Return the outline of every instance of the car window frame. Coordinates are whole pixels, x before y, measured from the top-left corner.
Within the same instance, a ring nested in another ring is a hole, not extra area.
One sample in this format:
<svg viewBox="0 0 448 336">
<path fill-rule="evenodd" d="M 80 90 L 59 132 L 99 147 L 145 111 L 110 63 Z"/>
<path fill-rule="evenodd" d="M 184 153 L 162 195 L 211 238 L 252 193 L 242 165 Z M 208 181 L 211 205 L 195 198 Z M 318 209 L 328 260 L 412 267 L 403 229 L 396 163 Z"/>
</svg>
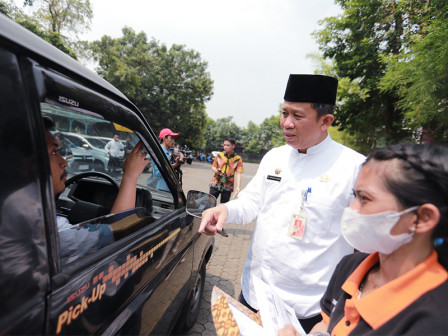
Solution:
<svg viewBox="0 0 448 336">
<path fill-rule="evenodd" d="M 135 107 L 131 108 L 118 101 L 106 96 L 83 83 L 78 83 L 66 76 L 36 61 L 29 59 L 35 80 L 40 103 L 46 103 L 71 109 L 84 114 L 99 117 L 104 120 L 116 120 L 102 114 L 64 104 L 54 99 L 54 95 L 55 87 L 49 88 L 48 84 L 57 85 L 59 80 L 63 81 L 64 89 L 76 87 L 81 96 L 83 89 L 93 95 L 107 100 L 114 105 L 121 105 L 128 113 L 126 117 L 133 116 L 133 131 L 141 139 L 152 158 L 154 163 L 158 166 L 170 190 L 174 208 L 171 212 L 124 238 L 100 249 L 93 255 L 81 258 L 67 265 L 62 266 L 60 260 L 58 232 L 56 221 L 56 207 L 53 201 L 51 207 L 52 215 L 46 217 L 47 223 L 52 222 L 53 231 L 49 233 L 55 238 L 50 247 L 53 260 L 55 264 L 52 271 L 53 284 L 58 287 L 68 281 L 71 276 L 91 265 L 107 259 L 109 255 L 115 255 L 120 252 L 141 235 L 142 240 L 151 230 L 157 230 L 158 226 L 177 217 L 185 209 L 185 196 L 182 189 L 177 180 L 170 164 L 162 150 L 153 131 Z M 48 173 L 49 169 L 48 157 L 46 158 Z M 49 192 L 53 197 L 53 190 Z M 42 113 L 39 108 L 38 115 Z"/>
</svg>

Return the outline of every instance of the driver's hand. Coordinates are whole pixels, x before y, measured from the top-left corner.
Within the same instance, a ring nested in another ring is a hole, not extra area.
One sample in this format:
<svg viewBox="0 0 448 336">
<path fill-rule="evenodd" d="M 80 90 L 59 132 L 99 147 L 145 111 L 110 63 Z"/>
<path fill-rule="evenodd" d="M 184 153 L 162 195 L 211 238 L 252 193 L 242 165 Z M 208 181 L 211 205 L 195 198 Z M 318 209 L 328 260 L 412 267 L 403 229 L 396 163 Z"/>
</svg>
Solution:
<svg viewBox="0 0 448 336">
<path fill-rule="evenodd" d="M 131 178 L 137 180 L 140 175 L 143 171 L 146 166 L 149 162 L 149 159 L 146 159 L 147 154 L 144 150 L 144 144 L 140 141 L 134 148 L 129 155 L 125 160 L 123 166 L 123 178 L 126 177 Z"/>
</svg>

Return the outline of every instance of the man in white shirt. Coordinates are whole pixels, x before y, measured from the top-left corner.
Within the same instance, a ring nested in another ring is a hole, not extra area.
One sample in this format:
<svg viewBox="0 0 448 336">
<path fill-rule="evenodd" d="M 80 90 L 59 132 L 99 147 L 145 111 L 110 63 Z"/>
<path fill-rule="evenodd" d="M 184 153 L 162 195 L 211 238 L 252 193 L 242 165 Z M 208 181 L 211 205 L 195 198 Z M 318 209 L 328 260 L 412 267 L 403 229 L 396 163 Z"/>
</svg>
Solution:
<svg viewBox="0 0 448 336">
<path fill-rule="evenodd" d="M 353 185 L 361 165 L 364 161 L 364 156 L 332 140 L 327 131 L 334 120 L 333 110 L 336 99 L 337 78 L 318 75 L 290 75 L 285 94 L 280 124 L 287 144 L 269 151 L 262 160 L 255 176 L 240 194 L 238 199 L 205 211 L 199 231 L 211 235 L 222 229 L 225 223 L 246 224 L 257 219 L 242 277 L 242 292 L 239 300 L 254 310 L 258 309 L 253 281 L 255 277 L 262 279 L 289 305 L 293 307 L 306 333 L 321 320 L 319 303 L 336 265 L 344 255 L 352 253 L 353 249 L 342 237 L 339 225 L 343 209 L 351 203 Z"/>
<path fill-rule="evenodd" d="M 124 154 L 124 146 L 119 139 L 119 137 L 116 133 L 113 138 L 114 139 L 110 141 L 106 144 L 105 149 L 108 153 L 109 155 L 108 170 L 113 173 L 115 169 L 120 167 L 120 159 L 123 158 Z"/>
</svg>

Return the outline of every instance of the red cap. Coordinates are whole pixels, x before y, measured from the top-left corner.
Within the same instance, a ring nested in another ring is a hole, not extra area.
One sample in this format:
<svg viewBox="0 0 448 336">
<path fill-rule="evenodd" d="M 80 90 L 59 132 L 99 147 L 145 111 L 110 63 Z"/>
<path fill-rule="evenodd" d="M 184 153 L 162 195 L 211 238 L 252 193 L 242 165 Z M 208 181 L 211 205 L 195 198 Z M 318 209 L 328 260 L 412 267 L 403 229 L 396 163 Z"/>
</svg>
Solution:
<svg viewBox="0 0 448 336">
<path fill-rule="evenodd" d="M 171 129 L 165 128 L 161 130 L 159 134 L 159 139 L 166 138 L 164 137 L 171 135 L 169 136 L 173 136 L 175 137 L 179 135 L 179 133 L 175 133 L 170 130 Z"/>
</svg>

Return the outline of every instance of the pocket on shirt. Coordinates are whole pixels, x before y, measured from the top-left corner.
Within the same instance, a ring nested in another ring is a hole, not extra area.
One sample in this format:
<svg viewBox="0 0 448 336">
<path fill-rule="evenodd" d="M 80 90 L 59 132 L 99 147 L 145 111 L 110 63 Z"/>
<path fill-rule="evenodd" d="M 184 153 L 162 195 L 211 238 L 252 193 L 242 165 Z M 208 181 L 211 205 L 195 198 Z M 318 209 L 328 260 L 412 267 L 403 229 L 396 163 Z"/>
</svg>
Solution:
<svg viewBox="0 0 448 336">
<path fill-rule="evenodd" d="M 307 212 L 315 215 L 308 219 L 306 230 L 315 235 L 319 235 L 320 236 L 326 234 L 334 223 L 335 217 L 335 211 L 336 207 L 331 200 L 327 199 L 322 199 L 318 202 L 310 202 L 307 207 Z"/>
</svg>

